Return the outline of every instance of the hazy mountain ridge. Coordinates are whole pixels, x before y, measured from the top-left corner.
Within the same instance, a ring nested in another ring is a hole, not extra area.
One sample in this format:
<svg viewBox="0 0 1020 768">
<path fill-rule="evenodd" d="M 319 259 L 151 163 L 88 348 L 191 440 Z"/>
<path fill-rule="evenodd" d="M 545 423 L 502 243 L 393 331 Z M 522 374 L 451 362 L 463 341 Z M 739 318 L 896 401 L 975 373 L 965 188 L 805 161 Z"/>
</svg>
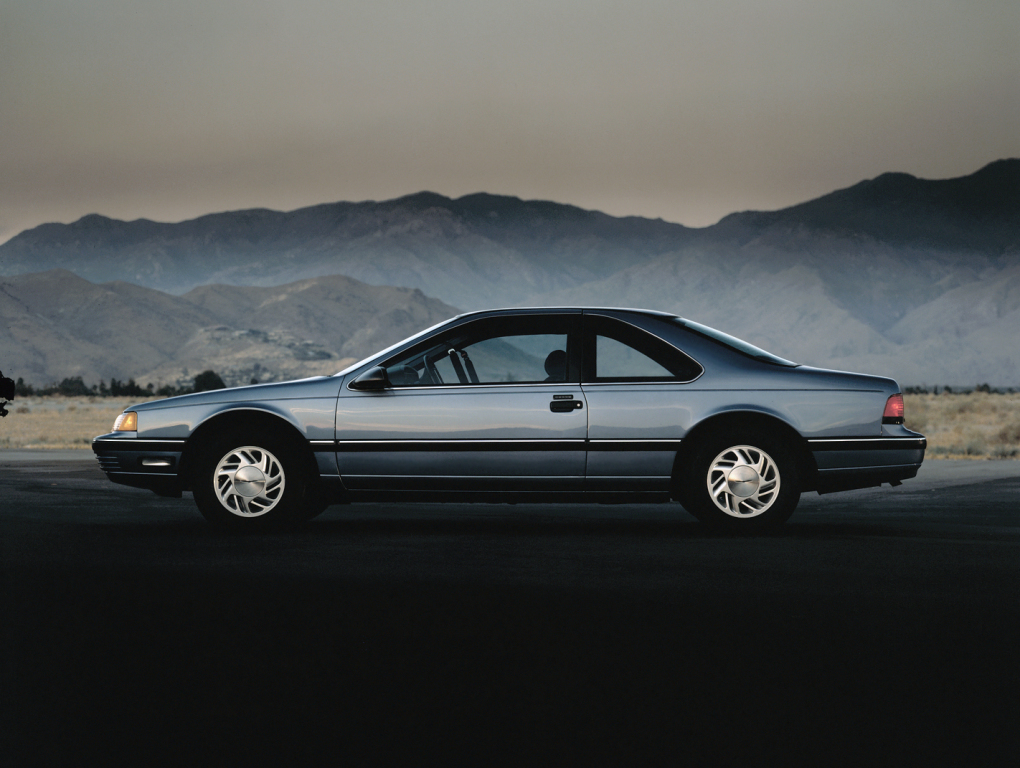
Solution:
<svg viewBox="0 0 1020 768">
<path fill-rule="evenodd" d="M 350 335 L 329 319 L 301 309 L 304 294 L 312 307 L 330 301 L 314 278 L 343 274 L 374 286 L 399 285 L 422 290 L 415 306 L 427 306 L 429 295 L 466 310 L 495 306 L 564 304 L 650 307 L 676 312 L 748 339 L 799 362 L 883 372 L 907 382 L 1018 384 L 1020 317 L 1014 305 L 1020 250 L 1020 159 L 995 161 L 968 177 L 931 181 L 904 174 L 885 174 L 781 211 L 736 213 L 703 230 L 638 217 L 618 218 L 568 205 L 486 194 L 469 195 L 455 200 L 425 192 L 385 202 L 329 203 L 286 213 L 256 210 L 212 214 L 177 224 L 119 222 L 93 214 L 70 225 L 46 225 L 24 232 L 0 247 L 0 273 L 13 274 L 61 265 L 96 282 L 118 278 L 184 294 L 196 318 L 182 322 L 189 329 L 222 325 L 232 329 L 286 328 L 304 338 L 325 338 L 332 354 L 359 354 L 373 340 L 424 319 L 425 310 L 404 316 L 393 302 L 386 310 L 353 312 L 361 326 Z M 281 282 L 290 292 L 282 306 L 274 306 Z M 82 340 L 101 345 L 102 331 Z M 106 282 L 103 290 L 126 292 Z M 313 281 L 299 290 L 288 284 Z"/>
<path fill-rule="evenodd" d="M 801 227 L 842 237 L 866 238 L 894 245 L 928 248 L 943 251 L 971 251 L 992 256 L 1020 256 L 1020 159 L 1005 159 L 991 163 L 969 176 L 938 180 L 920 179 L 906 173 L 887 173 L 809 201 L 780 210 L 768 212 L 753 211 L 730 214 L 715 226 L 721 231 L 731 230 L 737 238 L 742 230 L 753 233 L 774 228 Z"/>
<path fill-rule="evenodd" d="M 540 294 L 574 288 L 678 251 L 712 252 L 736 265 L 748 259 L 788 263 L 790 257 L 821 270 L 828 290 L 843 306 L 866 322 L 885 325 L 939 294 L 945 287 L 989 269 L 1002 269 L 1020 259 L 1020 159 L 997 161 L 967 177 L 930 181 L 903 174 L 887 174 L 779 211 L 733 213 L 714 226 L 698 229 L 638 217 L 618 218 L 568 205 L 487 194 L 470 195 L 454 200 L 427 191 L 390 201 L 322 204 L 285 213 L 259 209 L 213 214 L 174 224 L 146 221 L 121 222 L 92 214 L 68 225 L 46 224 L 19 234 L 0 247 L 0 273 L 12 275 L 64 267 L 94 282 L 125 280 L 177 294 L 210 283 L 271 286 L 317 276 L 344 274 L 370 284 L 413 286 L 454 305 L 470 308 L 531 302 Z M 840 297 L 841 286 L 855 296 L 854 302 Z M 879 294 L 887 285 L 891 300 Z"/>
<path fill-rule="evenodd" d="M 200 285 L 219 282 L 247 285 L 275 285 L 309 277 L 344 274 L 374 285 L 407 285 L 437 296 L 477 296 L 486 304 L 503 295 L 502 303 L 518 301 L 528 295 L 596 279 L 662 250 L 692 231 L 677 224 L 634 218 L 617 218 L 567 205 L 484 194 L 471 195 L 454 200 L 432 193 L 421 193 L 385 202 L 333 203 L 287 212 L 252 210 L 213 214 L 172 225 L 148 221 L 123 222 L 92 214 L 68 225 L 46 224 L 19 234 L 0 247 L 0 272 L 11 275 L 63 267 L 97 283 L 123 279 L 178 294 Z M 499 292 L 492 290 L 495 282 L 503 283 Z"/>
</svg>

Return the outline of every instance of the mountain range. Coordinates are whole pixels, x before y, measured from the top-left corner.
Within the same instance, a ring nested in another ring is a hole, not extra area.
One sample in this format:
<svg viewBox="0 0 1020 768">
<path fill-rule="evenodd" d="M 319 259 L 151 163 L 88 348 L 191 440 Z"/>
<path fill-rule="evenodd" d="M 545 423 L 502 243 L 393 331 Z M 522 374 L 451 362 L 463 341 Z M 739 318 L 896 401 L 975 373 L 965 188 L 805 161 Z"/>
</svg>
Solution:
<svg viewBox="0 0 1020 768">
<path fill-rule="evenodd" d="M 0 336 L 0 355 L 5 373 L 39 385 L 78 375 L 88 384 L 109 378 L 134 378 L 141 384 L 184 386 L 201 370 L 214 368 L 229 385 L 248 384 L 252 378 L 268 382 L 337 372 L 346 365 L 415 332 L 457 314 L 456 310 L 414 289 L 370 286 L 343 276 L 316 278 L 272 288 L 209 285 L 178 296 L 120 281 L 96 285 L 64 269 L 0 279 L 0 322 L 6 332 Z"/>
<path fill-rule="evenodd" d="M 164 321 L 191 335 L 212 327 L 293 335 L 294 339 L 313 340 L 332 355 L 367 352 L 323 320 L 295 311 L 286 316 L 229 309 L 244 301 L 264 306 L 272 291 L 347 277 L 363 291 L 387 285 L 415 289 L 423 307 L 435 296 L 435 314 L 494 306 L 567 304 L 647 307 L 671 311 L 719 328 L 800 362 L 889 374 L 906 384 L 934 383 L 1020 385 L 1020 158 L 996 161 L 968 176 L 935 181 L 892 172 L 779 211 L 733 213 L 711 227 L 695 229 L 659 220 L 612 216 L 557 203 L 478 193 L 455 199 L 427 192 L 383 202 L 333 203 L 287 212 L 254 210 L 220 213 L 174 224 L 143 220 L 122 222 L 91 214 L 71 224 L 46 224 L 21 233 L 0 246 L 0 269 L 5 286 L 39 271 L 66 270 L 35 277 L 58 305 L 69 272 L 121 297 L 142 286 L 161 293 L 154 306 L 182 298 L 180 320 L 171 312 Z M 100 341 L 95 361 L 118 356 Z M 60 372 L 39 363 L 32 370 L 53 377 Z M 0 361 L 14 370 L 0 340 Z M 353 322 L 368 322 L 370 310 Z M 162 343 L 145 341 L 158 352 Z"/>
</svg>

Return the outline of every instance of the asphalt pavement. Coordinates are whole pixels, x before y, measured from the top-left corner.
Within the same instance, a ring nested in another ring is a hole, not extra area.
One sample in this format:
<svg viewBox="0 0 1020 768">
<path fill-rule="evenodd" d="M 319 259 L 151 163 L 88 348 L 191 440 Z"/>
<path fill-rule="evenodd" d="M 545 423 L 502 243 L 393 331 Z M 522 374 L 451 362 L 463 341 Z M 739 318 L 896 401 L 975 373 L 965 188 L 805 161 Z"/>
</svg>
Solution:
<svg viewBox="0 0 1020 768">
<path fill-rule="evenodd" d="M 218 532 L 204 523 L 190 499 L 167 499 L 107 482 L 87 452 L 0 451 L 0 548 L 3 582 L 1 763 L 14 765 L 147 764 L 376 764 L 723 765 L 884 763 L 1018 765 L 1020 757 L 1020 462 L 931 461 L 901 486 L 803 498 L 792 520 L 776 535 L 745 539 L 707 534 L 679 505 L 337 505 L 299 530 L 242 537 Z"/>
</svg>

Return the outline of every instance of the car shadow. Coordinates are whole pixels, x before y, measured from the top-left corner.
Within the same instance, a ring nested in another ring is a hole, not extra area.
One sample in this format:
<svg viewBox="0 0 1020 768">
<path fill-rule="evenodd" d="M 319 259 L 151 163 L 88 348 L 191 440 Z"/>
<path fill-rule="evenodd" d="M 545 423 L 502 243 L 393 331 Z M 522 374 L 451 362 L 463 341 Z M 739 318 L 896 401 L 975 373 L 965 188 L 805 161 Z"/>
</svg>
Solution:
<svg viewBox="0 0 1020 768">
<path fill-rule="evenodd" d="M 338 537 L 371 535 L 482 536 L 537 536 L 541 537 L 584 536 L 644 537 L 713 540 L 810 540 L 852 538 L 878 538 L 947 539 L 960 538 L 962 532 L 958 526 L 915 525 L 910 523 L 886 522 L 879 523 L 847 521 L 790 521 L 777 530 L 750 535 L 718 531 L 708 528 L 683 511 L 648 519 L 637 516 L 628 519 L 622 516 L 587 518 L 580 511 L 567 517 L 548 513 L 532 512 L 516 517 L 512 513 L 466 514 L 460 519 L 456 513 L 440 516 L 434 512 L 417 519 L 408 518 L 405 513 L 393 517 L 382 511 L 372 517 L 361 514 L 347 518 L 334 514 L 310 521 L 288 534 Z M 968 538 L 980 534 L 979 529 L 966 532 Z"/>
<path fill-rule="evenodd" d="M 827 514 L 824 519 L 812 519 L 811 513 L 795 517 L 776 530 L 752 535 L 716 531 L 705 526 L 677 506 L 665 510 L 660 507 L 611 508 L 529 509 L 504 505 L 473 505 L 447 508 L 443 505 L 423 505 L 421 510 L 379 508 L 374 505 L 332 506 L 321 516 L 293 528 L 271 528 L 246 531 L 209 525 L 195 511 L 171 509 L 173 502 L 156 501 L 151 510 L 137 509 L 133 513 L 155 515 L 130 518 L 122 514 L 80 524 L 145 538 L 155 536 L 220 539 L 340 540 L 355 537 L 437 537 L 601 537 L 691 540 L 806 541 L 869 538 L 948 540 L 997 540 L 1020 535 L 1020 528 L 1004 528 L 952 522 L 909 519 L 853 520 L 851 513 L 842 519 Z"/>
</svg>

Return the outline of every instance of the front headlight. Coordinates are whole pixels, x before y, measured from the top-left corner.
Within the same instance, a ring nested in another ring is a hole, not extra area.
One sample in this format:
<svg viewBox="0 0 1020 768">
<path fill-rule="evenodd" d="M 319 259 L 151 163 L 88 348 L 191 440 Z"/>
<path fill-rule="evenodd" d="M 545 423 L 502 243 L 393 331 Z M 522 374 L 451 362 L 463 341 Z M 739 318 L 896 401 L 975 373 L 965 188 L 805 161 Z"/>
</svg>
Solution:
<svg viewBox="0 0 1020 768">
<path fill-rule="evenodd" d="M 113 431 L 137 431 L 137 413 L 135 412 L 127 411 L 118 416 L 113 427 Z"/>
</svg>

